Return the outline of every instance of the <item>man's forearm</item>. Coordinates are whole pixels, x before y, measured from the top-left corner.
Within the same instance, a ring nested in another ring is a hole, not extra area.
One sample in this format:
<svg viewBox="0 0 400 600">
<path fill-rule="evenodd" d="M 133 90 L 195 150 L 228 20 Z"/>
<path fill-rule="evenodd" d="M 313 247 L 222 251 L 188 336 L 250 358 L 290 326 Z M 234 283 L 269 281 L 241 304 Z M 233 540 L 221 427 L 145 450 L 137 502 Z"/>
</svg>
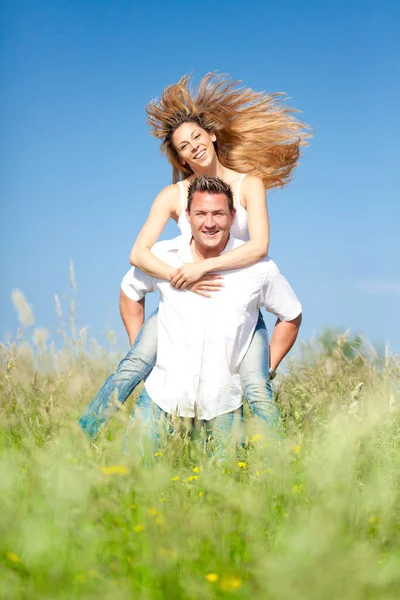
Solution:
<svg viewBox="0 0 400 600">
<path fill-rule="evenodd" d="M 120 294 L 120 313 L 129 338 L 130 345 L 132 345 L 136 338 L 140 329 L 144 322 L 144 298 L 138 302 L 131 300 L 121 289 Z"/>
<path fill-rule="evenodd" d="M 270 367 L 275 370 L 276 370 L 283 359 L 287 354 L 295 343 L 298 333 L 302 318 L 301 314 L 292 321 L 282 321 L 278 320 L 273 331 L 270 343 Z"/>
</svg>

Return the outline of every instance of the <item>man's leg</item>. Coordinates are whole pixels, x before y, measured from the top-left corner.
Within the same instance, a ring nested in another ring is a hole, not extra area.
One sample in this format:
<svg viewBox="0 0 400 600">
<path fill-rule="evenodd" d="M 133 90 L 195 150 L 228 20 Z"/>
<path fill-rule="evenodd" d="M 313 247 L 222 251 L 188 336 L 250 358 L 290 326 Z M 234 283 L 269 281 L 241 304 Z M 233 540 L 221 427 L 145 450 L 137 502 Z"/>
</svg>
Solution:
<svg viewBox="0 0 400 600">
<path fill-rule="evenodd" d="M 249 348 L 240 366 L 239 372 L 245 396 L 253 414 L 257 417 L 265 422 L 267 426 L 277 431 L 282 431 L 282 426 L 279 409 L 273 398 L 272 390 L 269 378 L 269 343 L 267 330 L 262 316 L 260 312 L 256 328 Z"/>
<path fill-rule="evenodd" d="M 156 310 L 147 320 L 141 329 L 134 344 L 126 356 L 119 364 L 117 369 L 108 378 L 91 402 L 78 422 L 91 438 L 97 433 L 101 425 L 107 422 L 119 408 L 119 404 L 124 403 L 138 384 L 148 376 L 156 361 L 158 312 Z M 116 398 L 112 397 L 116 390 Z"/>
</svg>

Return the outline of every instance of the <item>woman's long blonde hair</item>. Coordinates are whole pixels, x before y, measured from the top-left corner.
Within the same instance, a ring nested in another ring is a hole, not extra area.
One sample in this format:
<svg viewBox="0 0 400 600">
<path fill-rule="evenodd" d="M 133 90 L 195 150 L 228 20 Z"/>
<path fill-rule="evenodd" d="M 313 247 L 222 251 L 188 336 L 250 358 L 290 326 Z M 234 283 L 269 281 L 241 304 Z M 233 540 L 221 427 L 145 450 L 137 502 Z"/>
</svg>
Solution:
<svg viewBox="0 0 400 600">
<path fill-rule="evenodd" d="M 151 127 L 151 133 L 162 140 L 161 149 L 166 154 L 173 168 L 173 179 L 174 183 L 192 174 L 190 167 L 182 164 L 172 142 L 172 134 L 183 122 L 195 122 L 209 133 L 214 132 L 217 138 L 215 145 L 219 161 L 226 167 L 239 172 L 259 176 L 267 189 L 285 185 L 290 179 L 294 168 L 298 162 L 301 146 L 307 145 L 307 139 L 311 137 L 310 128 L 298 120 L 293 114 L 298 112 L 284 105 L 285 94 L 281 93 L 268 94 L 238 87 L 240 82 L 230 80 L 227 76 L 209 72 L 200 82 L 197 92 L 192 89 L 190 76 L 183 76 L 178 83 L 168 86 L 164 89 L 160 100 L 155 100 L 149 103 L 146 108 L 148 122 Z"/>
</svg>

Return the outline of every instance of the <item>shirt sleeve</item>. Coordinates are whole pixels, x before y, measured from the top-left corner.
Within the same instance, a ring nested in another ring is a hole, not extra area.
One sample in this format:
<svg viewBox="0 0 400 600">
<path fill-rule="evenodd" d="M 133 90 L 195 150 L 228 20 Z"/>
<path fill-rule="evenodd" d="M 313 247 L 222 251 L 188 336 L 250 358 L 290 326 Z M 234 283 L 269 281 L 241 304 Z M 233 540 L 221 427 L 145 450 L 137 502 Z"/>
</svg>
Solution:
<svg viewBox="0 0 400 600">
<path fill-rule="evenodd" d="M 280 272 L 277 266 L 269 257 L 266 261 L 267 267 L 267 273 L 262 290 L 262 297 L 261 305 L 269 312 L 277 316 L 282 321 L 289 321 L 295 319 L 302 311 L 301 305 L 295 293 L 284 276 Z"/>
<path fill-rule="evenodd" d="M 140 301 L 146 294 L 156 290 L 156 279 L 133 266 L 125 275 L 121 283 L 121 288 L 127 297 L 134 301 Z"/>
</svg>

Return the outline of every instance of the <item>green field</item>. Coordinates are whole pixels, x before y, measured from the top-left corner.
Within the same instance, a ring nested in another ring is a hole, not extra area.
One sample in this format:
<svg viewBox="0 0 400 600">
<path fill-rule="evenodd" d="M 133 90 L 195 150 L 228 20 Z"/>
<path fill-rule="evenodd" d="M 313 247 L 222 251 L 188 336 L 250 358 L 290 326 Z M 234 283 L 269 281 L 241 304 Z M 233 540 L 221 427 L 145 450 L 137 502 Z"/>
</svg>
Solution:
<svg viewBox="0 0 400 600">
<path fill-rule="evenodd" d="M 43 331 L 35 331 L 30 344 L 20 332 L 18 340 L 1 346 L 0 520 L 0 597 L 7 599 L 184 599 L 241 598 L 281 600 L 318 600 L 399 599 L 400 593 L 400 367 L 395 357 L 381 356 L 362 342 L 328 332 L 319 342 L 298 345 L 300 357 L 288 364 L 286 373 L 277 384 L 277 396 L 286 426 L 287 437 L 279 443 L 261 432 L 252 418 L 247 419 L 247 442 L 239 457 L 231 453 L 226 463 L 217 462 L 200 443 L 191 446 L 181 437 L 165 441 L 151 468 L 144 468 L 137 453 L 122 454 L 121 447 L 134 396 L 93 443 L 88 442 L 75 422 L 116 361 L 116 355 L 86 343 L 84 332 L 60 350 L 49 344 Z"/>
</svg>

